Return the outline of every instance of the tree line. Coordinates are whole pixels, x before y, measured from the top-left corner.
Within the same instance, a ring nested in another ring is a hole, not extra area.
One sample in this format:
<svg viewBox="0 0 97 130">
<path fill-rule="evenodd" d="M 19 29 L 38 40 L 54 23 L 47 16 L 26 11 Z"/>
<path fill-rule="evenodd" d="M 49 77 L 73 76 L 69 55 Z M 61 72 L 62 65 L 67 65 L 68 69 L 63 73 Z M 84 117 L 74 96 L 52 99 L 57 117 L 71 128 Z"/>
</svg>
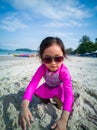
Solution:
<svg viewBox="0 0 97 130">
<path fill-rule="evenodd" d="M 96 37 L 94 42 L 90 40 L 90 37 L 86 35 L 83 35 L 81 39 L 79 40 L 79 44 L 77 48 L 74 50 L 71 48 L 66 49 L 67 54 L 82 54 L 89 53 L 93 52 L 97 50 L 97 39 Z"/>
</svg>

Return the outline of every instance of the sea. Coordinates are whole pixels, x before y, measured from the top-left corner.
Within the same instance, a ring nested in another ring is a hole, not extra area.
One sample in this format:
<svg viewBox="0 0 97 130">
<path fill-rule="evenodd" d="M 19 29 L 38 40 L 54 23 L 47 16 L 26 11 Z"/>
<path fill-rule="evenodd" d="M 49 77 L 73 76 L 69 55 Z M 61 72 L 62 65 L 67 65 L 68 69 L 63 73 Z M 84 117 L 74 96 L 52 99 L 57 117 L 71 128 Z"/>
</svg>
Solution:
<svg viewBox="0 0 97 130">
<path fill-rule="evenodd" d="M 15 54 L 37 54 L 37 51 L 36 50 L 30 51 L 32 52 L 24 51 L 20 51 L 12 50 L 8 50 L 0 49 L 0 55 L 3 56 L 9 56 Z"/>
</svg>

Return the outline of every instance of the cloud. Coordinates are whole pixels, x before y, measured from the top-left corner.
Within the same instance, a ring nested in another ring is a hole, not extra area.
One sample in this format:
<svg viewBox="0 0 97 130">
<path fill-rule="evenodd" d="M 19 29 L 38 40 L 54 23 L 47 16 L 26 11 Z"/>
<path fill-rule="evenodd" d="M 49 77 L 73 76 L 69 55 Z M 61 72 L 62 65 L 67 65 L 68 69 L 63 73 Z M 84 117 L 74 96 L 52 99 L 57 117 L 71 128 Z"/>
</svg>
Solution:
<svg viewBox="0 0 97 130">
<path fill-rule="evenodd" d="M 64 0 L 66 1 L 60 0 L 56 0 L 58 1 L 54 0 L 53 1 L 51 0 L 47 1 L 45 0 L 41 0 L 41 3 L 40 0 L 13 0 L 15 1 L 11 0 L 7 0 L 7 2 L 9 2 L 14 8 L 19 9 L 25 11 L 33 12 L 37 14 L 38 15 L 44 16 L 45 17 L 51 19 L 61 20 L 71 18 L 78 19 L 87 18 L 85 17 L 90 17 L 91 15 L 89 11 L 89 9 L 88 9 L 83 5 L 82 5 L 77 1 L 79 0 Z"/>
<path fill-rule="evenodd" d="M 47 27 L 52 27 L 57 28 L 64 27 L 64 23 L 60 22 L 49 22 L 51 23 L 47 23 L 42 26 Z"/>
<path fill-rule="evenodd" d="M 62 31 L 54 30 L 51 31 L 49 30 L 44 31 L 46 30 L 43 31 L 39 33 L 46 35 L 44 36 L 49 36 L 47 35 L 51 36 L 64 37 L 69 37 L 69 38 L 75 35 L 71 32 L 65 32 L 65 30 Z"/>
<path fill-rule="evenodd" d="M 81 27 L 82 25 L 83 24 L 74 20 L 68 20 L 70 21 L 58 22 L 54 21 L 49 23 L 47 23 L 42 26 L 46 27 L 50 28 L 48 27 L 53 28 L 61 28 L 74 27 Z"/>
<path fill-rule="evenodd" d="M 61 15 L 58 15 L 52 6 L 48 1 L 42 0 L 41 1 L 40 3 L 40 0 L 28 0 L 30 1 L 26 0 L 13 0 L 15 1 L 11 0 L 7 0 L 7 2 L 9 2 L 14 8 L 25 11 L 36 13 L 38 15 L 44 16 L 44 17 L 52 19 L 60 19 L 61 17 Z"/>
<path fill-rule="evenodd" d="M 97 14 L 97 6 L 95 6 L 94 8 L 94 12 L 95 10 Z"/>
<path fill-rule="evenodd" d="M 74 20 L 70 20 L 68 24 L 68 26 L 73 27 L 81 27 L 82 25 L 83 24 Z"/>
<path fill-rule="evenodd" d="M 16 33 L 16 37 L 15 41 L 19 41 L 17 43 L 22 42 L 26 44 L 27 43 L 31 43 L 32 46 L 32 40 L 34 44 L 34 41 L 33 39 L 40 39 L 40 40 L 46 36 L 50 35 L 55 36 L 57 36 L 63 39 L 64 39 L 65 43 L 69 44 L 74 43 L 76 44 L 78 40 L 80 32 L 81 34 L 86 32 L 85 28 L 86 29 L 89 28 L 90 24 L 89 22 L 93 20 L 94 19 L 89 20 L 89 17 L 94 17 L 92 16 L 97 14 L 93 13 L 97 8 L 97 6 L 96 5 L 95 10 L 90 10 L 88 6 L 81 3 L 80 4 L 80 0 L 2 0 L 8 3 L 6 4 L 5 4 L 1 7 L 1 10 L 3 12 L 1 16 L 0 29 L 5 30 L 12 32 L 17 31 Z M 22 34 L 24 38 L 22 40 L 19 36 L 17 39 L 17 32 L 22 31 L 20 30 L 25 29 L 28 28 L 25 32 L 23 30 Z M 8 33 L 10 32 L 5 32 L 3 40 L 7 39 L 7 36 L 9 39 Z M 14 41 L 14 40 L 11 34 L 11 41 Z M 37 40 L 35 43 L 39 43 L 41 42 Z M 5 9 L 4 11 L 3 7 L 4 5 Z M 82 30 L 79 32 L 80 28 Z M 2 34 L 3 35 L 2 31 L 0 31 Z M 27 37 L 24 36 L 26 35 Z M 77 30 L 78 28 L 78 32 Z M 69 32 L 70 30 L 70 34 Z"/>
<path fill-rule="evenodd" d="M 22 23 L 22 21 L 14 16 L 15 15 L 11 16 L 13 15 L 9 16 L 8 16 L 3 19 L 0 24 L 0 30 L 6 30 L 12 32 L 16 31 L 18 29 L 23 29 L 28 27 L 26 24 Z"/>
</svg>

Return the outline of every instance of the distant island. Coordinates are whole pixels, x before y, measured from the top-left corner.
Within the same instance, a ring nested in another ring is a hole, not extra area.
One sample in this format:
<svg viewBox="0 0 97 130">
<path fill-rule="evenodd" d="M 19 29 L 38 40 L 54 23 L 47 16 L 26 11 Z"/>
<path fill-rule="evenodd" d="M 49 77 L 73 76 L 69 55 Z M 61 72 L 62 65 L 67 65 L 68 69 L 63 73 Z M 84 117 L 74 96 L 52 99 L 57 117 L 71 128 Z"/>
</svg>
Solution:
<svg viewBox="0 0 97 130">
<path fill-rule="evenodd" d="M 37 50 L 33 50 L 26 48 L 20 48 L 15 50 L 16 51 L 22 51 L 29 52 L 33 52 L 33 51 L 37 52 Z"/>
</svg>

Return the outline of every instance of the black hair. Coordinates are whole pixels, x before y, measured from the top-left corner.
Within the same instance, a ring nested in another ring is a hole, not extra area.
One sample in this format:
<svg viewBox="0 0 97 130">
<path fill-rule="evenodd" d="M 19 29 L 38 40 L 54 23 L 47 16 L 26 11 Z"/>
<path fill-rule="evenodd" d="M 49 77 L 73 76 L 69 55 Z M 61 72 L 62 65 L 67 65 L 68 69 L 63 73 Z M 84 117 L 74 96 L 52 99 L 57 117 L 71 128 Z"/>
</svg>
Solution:
<svg viewBox="0 0 97 130">
<path fill-rule="evenodd" d="M 62 40 L 60 38 L 56 37 L 45 37 L 47 38 L 43 39 L 39 47 L 39 56 L 41 60 L 43 57 L 44 50 L 49 47 L 53 45 L 54 44 L 58 44 L 56 45 L 60 46 L 61 49 L 63 53 L 63 55 L 66 59 L 66 54 L 64 44 Z"/>
</svg>

